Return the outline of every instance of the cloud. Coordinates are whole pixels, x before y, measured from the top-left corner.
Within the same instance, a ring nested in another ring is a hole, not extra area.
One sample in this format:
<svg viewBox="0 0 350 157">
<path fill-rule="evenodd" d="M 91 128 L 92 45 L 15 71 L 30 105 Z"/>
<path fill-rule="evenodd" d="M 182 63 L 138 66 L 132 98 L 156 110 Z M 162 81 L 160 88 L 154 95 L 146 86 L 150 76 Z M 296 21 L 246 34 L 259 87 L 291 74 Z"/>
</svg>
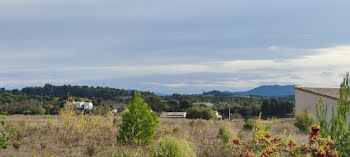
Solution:
<svg viewBox="0 0 350 157">
<path fill-rule="evenodd" d="M 209 89 L 234 90 L 238 90 L 247 89 L 266 84 L 290 84 L 324 86 L 337 86 L 341 80 L 341 76 L 347 71 L 350 64 L 347 59 L 350 58 L 350 46 L 346 45 L 326 48 L 309 49 L 315 54 L 302 57 L 289 59 L 283 61 L 267 59 L 259 60 L 225 60 L 213 62 L 203 62 L 183 64 L 172 63 L 172 64 L 144 65 L 80 66 L 46 67 L 30 69 L 26 68 L 9 69 L 3 75 L 8 77 L 0 83 L 4 86 L 13 84 L 20 85 L 29 85 L 33 83 L 37 84 L 46 82 L 87 83 L 92 83 L 92 85 L 103 85 L 126 88 L 139 89 L 151 89 L 168 93 L 172 91 L 183 92 L 198 92 Z M 7 81 L 11 75 L 16 77 L 15 82 L 11 81 Z M 38 76 L 42 77 L 42 81 L 33 79 Z M 26 80 L 35 80 L 32 82 Z M 67 81 L 59 81 L 60 79 Z"/>
<path fill-rule="evenodd" d="M 204 0 L 184 1 L 186 0 L 168 1 L 151 0 L 146 2 L 97 0 L 1 0 L 0 5 L 0 80 L 3 86 L 20 87 L 47 82 L 60 82 L 60 80 L 80 84 L 103 85 L 116 87 L 142 89 L 170 92 L 197 92 L 210 89 L 233 90 L 245 89 L 263 84 L 269 84 L 334 85 L 338 85 L 344 72 L 348 71 L 349 33 L 348 29 L 349 21 L 342 18 L 349 13 L 349 1 L 327 2 L 297 0 L 288 2 L 279 0 L 259 1 L 254 2 L 225 0 L 220 1 Z M 145 82 L 154 82 L 157 84 L 142 84 Z"/>
<path fill-rule="evenodd" d="M 270 51 L 274 51 L 278 50 L 279 47 L 275 46 L 272 46 L 268 47 L 269 52 Z"/>
</svg>

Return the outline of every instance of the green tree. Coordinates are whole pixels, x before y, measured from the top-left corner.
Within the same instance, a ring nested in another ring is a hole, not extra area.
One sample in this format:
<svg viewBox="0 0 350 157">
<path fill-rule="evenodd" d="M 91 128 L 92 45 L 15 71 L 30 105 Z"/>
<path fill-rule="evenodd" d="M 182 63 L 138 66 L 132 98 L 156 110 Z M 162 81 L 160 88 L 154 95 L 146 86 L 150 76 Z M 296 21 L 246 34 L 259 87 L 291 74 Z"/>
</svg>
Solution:
<svg viewBox="0 0 350 157">
<path fill-rule="evenodd" d="M 163 111 L 167 111 L 169 110 L 169 106 L 165 103 L 162 100 L 162 99 L 156 96 L 152 95 L 149 95 L 151 96 L 147 96 L 145 99 L 145 103 L 146 101 L 148 105 L 149 104 L 153 111 L 157 112 L 159 113 Z"/>
<path fill-rule="evenodd" d="M 215 117 L 215 113 L 214 112 L 210 107 L 204 106 L 194 106 L 186 110 L 187 114 L 187 118 L 196 119 L 204 119 L 208 120 L 213 118 Z"/>
<path fill-rule="evenodd" d="M 129 103 L 126 107 L 126 111 L 123 113 L 122 118 L 122 123 L 120 127 L 119 135 L 117 136 L 117 140 L 122 143 L 150 143 L 153 139 L 154 134 L 155 136 L 156 131 L 159 121 L 156 113 L 152 111 L 149 107 L 147 103 L 145 103 L 141 95 L 142 94 L 138 92 L 134 92 L 134 96 L 129 102 Z"/>
<path fill-rule="evenodd" d="M 180 109 L 184 111 L 189 108 L 193 106 L 190 100 L 186 99 L 184 99 L 180 101 Z"/>
<path fill-rule="evenodd" d="M 174 111 L 172 112 L 180 111 L 180 106 L 178 101 L 172 99 L 168 101 L 169 111 Z"/>
</svg>

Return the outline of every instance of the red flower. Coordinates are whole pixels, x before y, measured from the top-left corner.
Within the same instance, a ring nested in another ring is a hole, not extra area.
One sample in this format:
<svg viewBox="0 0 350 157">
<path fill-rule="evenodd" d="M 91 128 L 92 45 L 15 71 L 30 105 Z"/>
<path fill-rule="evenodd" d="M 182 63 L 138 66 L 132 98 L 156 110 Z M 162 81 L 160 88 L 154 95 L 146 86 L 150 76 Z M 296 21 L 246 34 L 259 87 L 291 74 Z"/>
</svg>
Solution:
<svg viewBox="0 0 350 157">
<path fill-rule="evenodd" d="M 241 145 L 242 144 L 240 140 L 236 138 L 236 139 L 233 140 L 233 143 L 239 145 Z"/>
<path fill-rule="evenodd" d="M 292 140 L 290 140 L 288 144 L 289 147 L 291 148 L 296 146 L 296 143 Z"/>
<path fill-rule="evenodd" d="M 301 150 L 305 152 L 309 152 L 310 151 L 307 145 L 304 145 Z"/>
<path fill-rule="evenodd" d="M 272 136 L 268 134 L 267 135 L 266 133 L 265 138 L 270 138 Z"/>
<path fill-rule="evenodd" d="M 335 144 L 331 139 L 328 143 L 328 146 L 331 147 L 335 146 Z"/>
<path fill-rule="evenodd" d="M 325 157 L 327 155 L 325 153 L 321 152 L 320 152 L 316 154 L 316 157 Z"/>
<path fill-rule="evenodd" d="M 280 141 L 282 139 L 280 137 L 276 137 L 271 141 L 274 143 L 276 143 Z"/>
<path fill-rule="evenodd" d="M 259 157 L 268 157 L 268 155 L 267 154 L 263 154 Z"/>
<path fill-rule="evenodd" d="M 311 135 L 310 140 L 312 143 L 315 143 L 318 137 L 317 135 Z"/>
<path fill-rule="evenodd" d="M 266 151 L 267 154 L 271 154 L 275 151 L 271 148 L 270 148 Z"/>
<path fill-rule="evenodd" d="M 312 127 L 312 133 L 316 133 L 320 131 L 321 128 L 319 127 L 321 126 L 315 125 L 313 126 Z"/>
</svg>

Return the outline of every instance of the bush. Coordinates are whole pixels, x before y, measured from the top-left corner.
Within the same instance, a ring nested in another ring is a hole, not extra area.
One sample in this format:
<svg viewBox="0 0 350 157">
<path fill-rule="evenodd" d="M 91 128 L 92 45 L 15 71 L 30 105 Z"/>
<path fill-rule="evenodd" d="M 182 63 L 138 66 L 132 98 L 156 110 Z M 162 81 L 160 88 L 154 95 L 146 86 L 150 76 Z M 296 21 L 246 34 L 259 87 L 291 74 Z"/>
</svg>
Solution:
<svg viewBox="0 0 350 157">
<path fill-rule="evenodd" d="M 243 118 L 239 113 L 235 113 L 231 115 L 232 119 L 242 119 Z"/>
<path fill-rule="evenodd" d="M 47 111 L 45 109 L 42 105 L 38 105 L 32 109 L 33 114 L 38 114 L 42 115 L 43 114 Z"/>
<path fill-rule="evenodd" d="M 153 157 L 195 157 L 196 155 L 190 146 L 187 141 L 169 137 L 165 139 L 160 139 L 160 143 L 155 150 L 154 148 L 151 155 Z"/>
<path fill-rule="evenodd" d="M 328 157 L 338 157 L 338 153 L 336 150 L 337 146 L 334 142 L 330 137 L 324 139 L 320 134 L 320 126 L 316 125 L 312 126 L 308 144 L 297 145 L 294 138 L 290 135 L 287 139 L 284 134 L 273 137 L 270 135 L 270 131 L 268 130 L 266 125 L 262 124 L 260 116 L 254 129 L 252 136 L 252 140 L 248 142 L 242 140 L 236 137 L 233 141 L 234 145 L 234 149 L 237 150 L 241 154 L 238 156 L 259 156 L 264 157 L 287 156 L 305 156 Z"/>
<path fill-rule="evenodd" d="M 1 112 L 1 115 L 9 115 L 9 114 L 6 110 L 5 112 Z"/>
<path fill-rule="evenodd" d="M 11 140 L 10 142 L 11 136 L 11 132 L 9 126 L 8 127 L 6 117 L 0 117 L 0 122 L 1 126 L 0 133 L 0 149 L 7 149 L 7 147 L 11 145 Z"/>
<path fill-rule="evenodd" d="M 58 131 L 58 139 L 62 141 L 65 145 L 70 147 L 73 146 L 80 145 L 80 141 L 84 141 L 84 139 L 97 139 L 101 137 L 101 129 L 104 128 L 112 128 L 112 123 L 104 120 L 103 118 L 104 117 L 91 115 L 87 116 L 82 112 L 80 115 L 77 115 L 75 108 L 73 105 L 69 105 L 64 109 L 61 110 L 59 114 L 60 120 L 59 118 L 59 123 L 55 126 L 53 127 L 57 127 Z M 51 124 L 48 124 L 48 127 L 52 127 Z"/>
<path fill-rule="evenodd" d="M 226 144 L 227 143 L 228 143 L 231 137 L 230 133 L 228 132 L 226 127 L 224 126 L 220 126 L 218 136 L 221 140 L 222 142 Z"/>
<path fill-rule="evenodd" d="M 253 129 L 254 125 L 255 127 L 255 122 L 253 120 L 247 119 L 249 120 L 246 120 L 243 126 L 245 129 L 249 129 L 249 130 Z"/>
<path fill-rule="evenodd" d="M 105 106 L 97 106 L 93 108 L 92 113 L 96 115 L 100 115 L 105 116 L 111 115 L 111 108 L 109 106 L 103 105 Z"/>
<path fill-rule="evenodd" d="M 30 110 L 25 110 L 22 112 L 25 116 L 26 115 L 32 114 L 32 111 Z"/>
<path fill-rule="evenodd" d="M 155 135 L 157 127 L 159 122 L 157 114 L 150 109 L 147 103 L 145 103 L 139 92 L 135 92 L 134 97 L 130 100 L 128 106 L 127 104 L 126 109 L 122 116 L 122 123 L 120 127 L 119 135 L 117 136 L 117 140 L 122 143 L 129 143 L 129 142 L 133 143 L 137 142 L 146 143 L 150 143 L 152 140 L 154 135 Z"/>
<path fill-rule="evenodd" d="M 305 109 L 302 113 L 298 113 L 296 116 L 295 120 L 294 125 L 295 126 L 301 131 L 303 132 L 307 132 L 311 125 L 313 125 L 315 122 L 315 118 L 313 114 L 312 113 L 311 114 L 309 109 Z"/>
<path fill-rule="evenodd" d="M 187 118 L 196 119 L 204 119 L 208 120 L 213 118 L 215 117 L 215 113 L 214 112 L 210 107 L 204 106 L 195 106 L 190 108 L 185 112 L 187 112 L 187 116 L 186 116 Z"/>
</svg>

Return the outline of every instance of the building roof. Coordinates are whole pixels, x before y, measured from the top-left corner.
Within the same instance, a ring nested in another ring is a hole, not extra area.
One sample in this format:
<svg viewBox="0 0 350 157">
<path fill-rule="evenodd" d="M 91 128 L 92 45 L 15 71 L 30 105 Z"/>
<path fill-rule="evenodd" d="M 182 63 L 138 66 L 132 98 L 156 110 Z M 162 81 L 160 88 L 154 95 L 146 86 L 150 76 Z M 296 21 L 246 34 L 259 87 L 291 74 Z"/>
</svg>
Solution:
<svg viewBox="0 0 350 157">
<path fill-rule="evenodd" d="M 182 116 L 186 114 L 186 112 L 162 112 L 161 117 L 170 116 Z"/>
<path fill-rule="evenodd" d="M 211 107 L 215 104 L 208 102 L 196 102 L 191 104 L 196 105 L 205 105 Z"/>
<path fill-rule="evenodd" d="M 333 99 L 339 99 L 340 97 L 340 88 L 332 87 L 307 87 L 299 86 L 295 86 L 295 89 L 297 89 L 307 92 L 322 96 L 327 97 Z"/>
</svg>

